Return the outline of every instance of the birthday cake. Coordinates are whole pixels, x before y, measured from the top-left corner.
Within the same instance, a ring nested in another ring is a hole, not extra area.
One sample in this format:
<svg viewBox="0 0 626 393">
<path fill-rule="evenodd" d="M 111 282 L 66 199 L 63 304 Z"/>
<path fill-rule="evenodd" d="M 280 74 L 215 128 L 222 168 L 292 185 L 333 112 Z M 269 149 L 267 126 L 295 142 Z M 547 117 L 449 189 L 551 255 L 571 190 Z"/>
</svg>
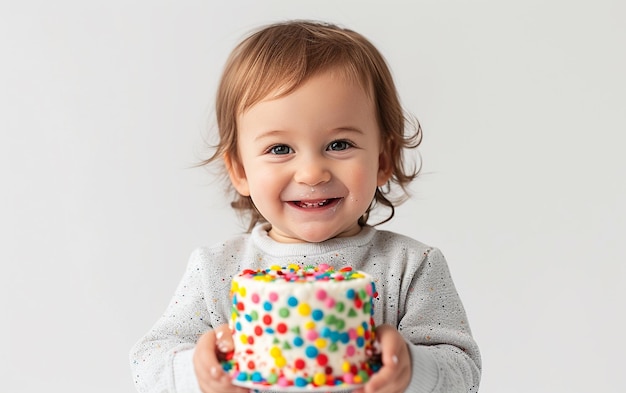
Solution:
<svg viewBox="0 0 626 393">
<path fill-rule="evenodd" d="M 245 386 L 256 389 L 267 387 L 274 390 L 302 388 L 307 389 L 348 387 L 365 383 L 378 368 L 378 363 L 374 361 L 375 347 L 375 326 L 373 316 L 373 299 L 377 297 L 375 285 L 368 274 L 345 267 L 337 270 L 325 264 L 313 266 L 290 265 L 286 267 L 275 266 L 262 270 L 245 270 L 233 279 L 231 288 L 232 310 L 230 325 L 234 342 L 234 352 L 223 368 L 232 375 L 234 384 Z"/>
</svg>

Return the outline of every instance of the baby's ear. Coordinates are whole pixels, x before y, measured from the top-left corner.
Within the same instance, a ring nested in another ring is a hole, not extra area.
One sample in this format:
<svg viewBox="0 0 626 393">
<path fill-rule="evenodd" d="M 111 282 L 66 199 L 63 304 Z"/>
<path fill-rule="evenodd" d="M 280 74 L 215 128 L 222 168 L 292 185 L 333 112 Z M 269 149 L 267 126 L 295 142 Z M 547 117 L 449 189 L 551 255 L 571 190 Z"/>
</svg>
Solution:
<svg viewBox="0 0 626 393">
<path fill-rule="evenodd" d="M 244 167 L 240 162 L 237 157 L 232 157 L 229 153 L 225 153 L 223 159 L 230 178 L 232 184 L 239 194 L 243 196 L 250 196 L 248 183 Z"/>
<path fill-rule="evenodd" d="M 392 174 L 393 170 L 392 160 L 387 151 L 382 151 L 379 155 L 379 165 L 377 179 L 377 186 L 382 186 L 386 184 L 390 178 Z"/>
</svg>

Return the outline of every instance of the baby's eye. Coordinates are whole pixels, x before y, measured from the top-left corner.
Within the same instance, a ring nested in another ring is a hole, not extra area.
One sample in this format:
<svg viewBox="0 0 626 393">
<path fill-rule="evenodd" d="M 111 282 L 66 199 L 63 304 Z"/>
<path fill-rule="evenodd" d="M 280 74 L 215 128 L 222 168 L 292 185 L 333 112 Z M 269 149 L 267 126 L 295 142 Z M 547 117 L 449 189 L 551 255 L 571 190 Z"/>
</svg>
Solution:
<svg viewBox="0 0 626 393">
<path fill-rule="evenodd" d="M 328 146 L 328 150 L 337 151 L 342 151 L 354 146 L 351 142 L 344 140 L 336 140 L 338 141 L 334 141 Z"/>
<path fill-rule="evenodd" d="M 289 146 L 285 145 L 274 145 L 267 150 L 271 154 L 280 155 L 289 154 L 293 152 L 291 148 Z"/>
</svg>

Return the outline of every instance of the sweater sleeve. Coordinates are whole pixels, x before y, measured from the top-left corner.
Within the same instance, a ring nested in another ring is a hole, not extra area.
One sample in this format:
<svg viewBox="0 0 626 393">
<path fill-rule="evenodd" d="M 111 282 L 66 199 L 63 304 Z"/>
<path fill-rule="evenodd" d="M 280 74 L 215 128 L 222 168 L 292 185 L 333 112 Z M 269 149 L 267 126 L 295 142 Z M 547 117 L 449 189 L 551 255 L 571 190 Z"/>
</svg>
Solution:
<svg viewBox="0 0 626 393">
<path fill-rule="evenodd" d="M 405 312 L 398 326 L 399 332 L 405 337 L 411 355 L 412 367 L 412 378 L 407 391 L 417 393 L 427 392 L 432 393 L 477 392 L 481 373 L 481 361 L 478 347 L 472 337 L 466 314 L 451 277 L 445 258 L 438 249 L 429 249 L 424 255 L 422 262 L 406 286 L 402 291 L 406 293 L 404 306 Z"/>
<path fill-rule="evenodd" d="M 199 252 L 195 251 L 191 256 L 185 273 L 169 305 L 164 313 L 148 333 L 137 342 L 131 350 L 130 359 L 134 382 L 138 391 L 143 393 L 170 392 L 200 392 L 193 367 L 192 359 L 197 339 L 205 332 L 212 328 L 208 314 L 203 283 L 203 270 L 200 262 L 201 258 Z"/>
</svg>

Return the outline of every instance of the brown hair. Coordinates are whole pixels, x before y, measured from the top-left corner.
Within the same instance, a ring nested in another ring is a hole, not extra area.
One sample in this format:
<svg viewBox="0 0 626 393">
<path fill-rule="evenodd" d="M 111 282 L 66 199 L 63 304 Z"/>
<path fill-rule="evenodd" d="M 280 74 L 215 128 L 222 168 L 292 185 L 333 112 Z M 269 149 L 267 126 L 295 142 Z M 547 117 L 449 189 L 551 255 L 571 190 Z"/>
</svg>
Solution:
<svg viewBox="0 0 626 393">
<path fill-rule="evenodd" d="M 227 155 L 233 160 L 238 160 L 237 137 L 237 117 L 271 93 L 279 91 L 281 96 L 291 93 L 312 76 L 331 69 L 339 71 L 342 76 L 357 81 L 374 99 L 384 149 L 391 162 L 392 175 L 386 186 L 376 190 L 374 200 L 359 222 L 362 226 L 366 223 L 370 212 L 378 203 L 391 209 L 387 218 L 378 224 L 389 221 L 394 216 L 394 205 L 403 202 L 408 196 L 406 186 L 418 175 L 420 167 L 406 168 L 403 149 L 416 147 L 421 143 L 422 133 L 419 122 L 406 116 L 400 104 L 391 73 L 382 55 L 366 38 L 356 32 L 330 24 L 310 21 L 290 21 L 266 26 L 247 37 L 233 50 L 226 63 L 216 97 L 216 115 L 219 134 L 219 141 L 212 156 L 200 163 L 206 165 Z M 251 198 L 237 194 L 231 205 L 241 213 L 250 213 L 249 231 L 257 223 L 265 220 L 254 206 Z M 392 183 L 400 187 L 400 196 L 392 197 Z M 407 124 L 412 126 L 413 133 L 405 134 L 405 128 Z"/>
</svg>

